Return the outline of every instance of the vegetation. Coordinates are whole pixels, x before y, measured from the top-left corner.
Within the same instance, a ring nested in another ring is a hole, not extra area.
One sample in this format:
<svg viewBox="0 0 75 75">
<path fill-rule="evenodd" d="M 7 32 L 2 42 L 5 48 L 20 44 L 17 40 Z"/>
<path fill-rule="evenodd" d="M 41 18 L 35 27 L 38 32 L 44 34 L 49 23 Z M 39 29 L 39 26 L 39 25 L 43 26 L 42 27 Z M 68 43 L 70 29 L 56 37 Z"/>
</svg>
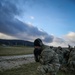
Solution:
<svg viewBox="0 0 75 75">
<path fill-rule="evenodd" d="M 15 69 L 17 68 L 9 70 L 8 70 L 1 72 L 0 71 L 0 75 L 36 75 L 36 72 L 37 66 L 40 64 L 36 63 L 29 63 L 31 64 L 27 64 L 20 66 L 22 67 Z M 56 74 L 58 75 L 74 75 L 72 73 L 68 72 L 67 73 L 63 72 L 61 72 L 61 71 Z"/>
<path fill-rule="evenodd" d="M 31 54 L 33 53 L 34 48 L 32 47 L 18 46 L 20 47 L 16 46 L 18 47 L 14 46 L 0 46 L 0 56 L 5 56 L 14 55 L 18 55 Z"/>
</svg>

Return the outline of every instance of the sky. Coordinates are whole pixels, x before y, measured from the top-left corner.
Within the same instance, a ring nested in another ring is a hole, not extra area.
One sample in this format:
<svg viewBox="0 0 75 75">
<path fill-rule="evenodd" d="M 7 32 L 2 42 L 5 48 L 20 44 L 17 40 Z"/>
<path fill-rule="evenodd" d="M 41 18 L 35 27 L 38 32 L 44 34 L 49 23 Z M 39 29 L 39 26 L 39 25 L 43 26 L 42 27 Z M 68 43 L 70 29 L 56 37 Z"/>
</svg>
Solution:
<svg viewBox="0 0 75 75">
<path fill-rule="evenodd" d="M 46 45 L 57 46 L 68 46 L 69 43 L 71 46 L 75 46 L 75 38 L 74 40 L 75 36 L 75 0 L 0 0 L 0 39 L 16 39 L 25 40 L 33 42 L 36 38 L 38 38 L 42 39 L 43 43 L 48 44 Z"/>
</svg>

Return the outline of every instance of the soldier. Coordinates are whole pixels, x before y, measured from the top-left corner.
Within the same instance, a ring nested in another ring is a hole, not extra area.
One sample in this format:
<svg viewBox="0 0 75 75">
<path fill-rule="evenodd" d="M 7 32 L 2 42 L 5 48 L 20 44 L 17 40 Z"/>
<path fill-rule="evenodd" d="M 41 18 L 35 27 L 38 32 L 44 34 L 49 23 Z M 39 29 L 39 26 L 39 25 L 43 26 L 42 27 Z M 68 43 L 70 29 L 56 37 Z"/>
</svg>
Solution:
<svg viewBox="0 0 75 75">
<path fill-rule="evenodd" d="M 70 70 L 75 71 L 75 48 L 71 48 L 70 52 L 69 57 L 68 63 Z"/>
<path fill-rule="evenodd" d="M 41 38 L 40 40 L 39 38 L 35 40 L 34 43 L 34 49 L 35 47 L 34 51 L 35 61 L 40 63 L 40 65 L 37 69 L 37 74 L 40 75 L 56 75 L 56 74 L 58 71 L 60 66 L 58 56 L 59 55 L 50 48 L 51 47 L 47 47 L 42 43 Z"/>
<path fill-rule="evenodd" d="M 56 51 L 58 55 L 60 64 L 62 64 L 63 60 L 63 51 L 61 47 L 59 46 L 58 45 L 57 51 Z"/>
</svg>

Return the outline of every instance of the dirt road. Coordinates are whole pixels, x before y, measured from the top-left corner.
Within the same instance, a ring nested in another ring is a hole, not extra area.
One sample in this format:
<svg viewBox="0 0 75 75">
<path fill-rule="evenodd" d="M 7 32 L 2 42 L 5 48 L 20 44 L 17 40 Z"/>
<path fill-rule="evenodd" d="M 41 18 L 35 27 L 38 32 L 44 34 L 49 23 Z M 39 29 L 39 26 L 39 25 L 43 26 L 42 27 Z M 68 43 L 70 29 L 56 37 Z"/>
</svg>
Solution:
<svg viewBox="0 0 75 75">
<path fill-rule="evenodd" d="M 35 62 L 34 59 L 34 55 L 32 54 L 28 54 L 30 55 L 24 55 L 12 56 L 0 56 L 0 71 L 1 71 L 13 68 L 17 68 L 24 64 L 31 63 L 31 62 Z"/>
</svg>

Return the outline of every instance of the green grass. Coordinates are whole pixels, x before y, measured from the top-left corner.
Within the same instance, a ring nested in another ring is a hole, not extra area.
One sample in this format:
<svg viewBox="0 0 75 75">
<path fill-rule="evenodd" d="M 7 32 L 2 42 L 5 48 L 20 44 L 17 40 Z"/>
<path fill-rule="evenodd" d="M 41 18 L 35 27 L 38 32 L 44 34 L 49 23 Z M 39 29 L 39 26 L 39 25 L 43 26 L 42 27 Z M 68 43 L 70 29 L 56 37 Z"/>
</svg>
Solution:
<svg viewBox="0 0 75 75">
<path fill-rule="evenodd" d="M 21 66 L 20 68 L 8 70 L 1 72 L 0 71 L 0 75 L 36 75 L 36 72 L 37 66 L 40 64 L 36 63 L 29 63 L 31 64 L 26 64 Z M 56 74 L 58 75 L 74 75 L 72 73 L 66 72 L 68 73 L 62 72 L 61 71 Z"/>
<path fill-rule="evenodd" d="M 39 64 L 32 63 L 30 64 L 26 64 L 21 66 L 20 68 L 8 70 L 1 72 L 0 71 L 0 75 L 35 75 L 35 71 L 38 65 Z"/>
<path fill-rule="evenodd" d="M 6 47 L 0 46 L 0 56 L 4 56 L 15 55 L 21 55 L 28 54 L 32 54 L 34 49 L 33 47 L 23 47 L 25 46 L 21 47 L 22 46 L 18 47 L 12 47 L 10 46 Z"/>
</svg>

